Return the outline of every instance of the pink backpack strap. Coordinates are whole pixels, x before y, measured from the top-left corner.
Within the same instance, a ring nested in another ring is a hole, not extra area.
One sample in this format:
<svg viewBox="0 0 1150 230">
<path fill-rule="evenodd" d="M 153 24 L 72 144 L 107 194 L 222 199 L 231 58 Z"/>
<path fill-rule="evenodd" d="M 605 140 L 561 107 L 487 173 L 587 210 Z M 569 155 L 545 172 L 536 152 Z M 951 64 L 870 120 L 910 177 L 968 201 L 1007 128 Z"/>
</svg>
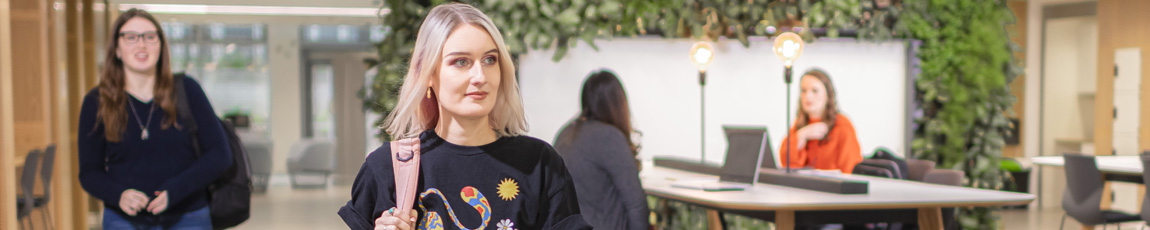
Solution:
<svg viewBox="0 0 1150 230">
<path fill-rule="evenodd" d="M 406 216 L 413 207 L 419 177 L 420 151 L 420 140 L 417 138 L 407 138 L 389 142 L 393 161 L 394 178 L 396 191 L 396 207 L 401 216 Z"/>
</svg>

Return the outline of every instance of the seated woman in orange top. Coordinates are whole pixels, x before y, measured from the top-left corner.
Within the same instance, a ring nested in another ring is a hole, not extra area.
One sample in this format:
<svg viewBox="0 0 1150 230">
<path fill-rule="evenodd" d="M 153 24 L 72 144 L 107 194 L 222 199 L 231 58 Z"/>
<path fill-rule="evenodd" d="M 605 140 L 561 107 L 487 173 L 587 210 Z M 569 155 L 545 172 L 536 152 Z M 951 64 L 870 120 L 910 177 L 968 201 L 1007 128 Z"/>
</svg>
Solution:
<svg viewBox="0 0 1150 230">
<path fill-rule="evenodd" d="M 844 173 L 851 173 L 856 164 L 860 163 L 862 159 L 859 145 L 854 127 L 846 116 L 839 113 L 833 85 L 827 73 L 816 68 L 803 74 L 800 84 L 801 89 L 799 98 L 800 110 L 795 121 L 778 153 L 781 158 L 781 164 L 787 164 L 785 152 L 788 142 L 791 149 L 790 154 L 790 168 L 800 168 L 809 166 L 816 169 L 829 170 L 840 170 Z"/>
</svg>

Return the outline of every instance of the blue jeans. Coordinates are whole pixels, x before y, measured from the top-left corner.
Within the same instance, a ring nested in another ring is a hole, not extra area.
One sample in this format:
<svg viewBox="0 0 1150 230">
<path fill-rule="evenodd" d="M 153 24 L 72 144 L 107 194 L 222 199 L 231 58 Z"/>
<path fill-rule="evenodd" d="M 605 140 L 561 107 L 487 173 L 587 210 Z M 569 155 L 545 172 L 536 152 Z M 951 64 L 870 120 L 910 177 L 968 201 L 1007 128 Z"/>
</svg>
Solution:
<svg viewBox="0 0 1150 230">
<path fill-rule="evenodd" d="M 111 209 L 105 208 L 103 216 L 103 229 L 108 230 L 212 230 L 209 207 L 205 207 L 200 209 L 188 212 L 183 214 L 178 222 L 171 227 L 165 228 L 163 226 L 134 223 L 125 219 Z"/>
</svg>

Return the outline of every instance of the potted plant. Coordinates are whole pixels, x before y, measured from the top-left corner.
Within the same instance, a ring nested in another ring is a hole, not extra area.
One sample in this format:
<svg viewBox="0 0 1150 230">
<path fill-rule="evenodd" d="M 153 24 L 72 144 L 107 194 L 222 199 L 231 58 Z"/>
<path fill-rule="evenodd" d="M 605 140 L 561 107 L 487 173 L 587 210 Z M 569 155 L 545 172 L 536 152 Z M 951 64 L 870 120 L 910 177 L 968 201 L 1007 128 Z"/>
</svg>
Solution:
<svg viewBox="0 0 1150 230">
<path fill-rule="evenodd" d="M 236 128 L 249 128 L 251 124 L 250 116 L 250 112 L 246 110 L 239 108 L 233 108 L 224 114 L 224 119 L 232 124 Z"/>
</svg>

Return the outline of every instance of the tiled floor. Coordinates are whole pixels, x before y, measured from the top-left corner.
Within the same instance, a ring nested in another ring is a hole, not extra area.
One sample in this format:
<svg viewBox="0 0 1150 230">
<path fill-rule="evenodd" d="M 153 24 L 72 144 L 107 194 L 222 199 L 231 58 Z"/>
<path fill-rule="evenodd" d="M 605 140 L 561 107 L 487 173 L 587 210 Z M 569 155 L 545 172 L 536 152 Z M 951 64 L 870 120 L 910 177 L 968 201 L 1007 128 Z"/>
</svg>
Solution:
<svg viewBox="0 0 1150 230">
<path fill-rule="evenodd" d="M 287 230 L 298 229 L 302 230 L 323 229 L 348 229 L 337 213 L 338 209 L 344 205 L 350 198 L 351 186 L 330 186 L 326 188 L 308 189 L 292 189 L 286 180 L 286 175 L 275 175 L 267 193 L 258 193 L 252 196 L 252 213 L 250 219 L 234 229 L 243 230 L 264 230 L 268 229 Z"/>
<path fill-rule="evenodd" d="M 1000 212 L 1000 219 L 1003 225 L 1003 229 L 1012 230 L 1058 230 L 1064 211 L 1059 208 L 1046 208 L 1039 210 L 1031 211 L 1023 209 L 1015 210 L 1005 210 Z M 1145 222 L 1135 222 L 1121 225 L 1120 229 L 1138 230 L 1141 229 L 1150 229 L 1150 228 L 1143 228 Z M 1064 229 L 1082 229 L 1080 224 L 1071 218 L 1066 219 Z M 1118 229 L 1113 225 L 1109 225 L 1106 229 Z M 1104 229 L 1102 226 L 1095 226 L 1095 229 Z"/>
</svg>

